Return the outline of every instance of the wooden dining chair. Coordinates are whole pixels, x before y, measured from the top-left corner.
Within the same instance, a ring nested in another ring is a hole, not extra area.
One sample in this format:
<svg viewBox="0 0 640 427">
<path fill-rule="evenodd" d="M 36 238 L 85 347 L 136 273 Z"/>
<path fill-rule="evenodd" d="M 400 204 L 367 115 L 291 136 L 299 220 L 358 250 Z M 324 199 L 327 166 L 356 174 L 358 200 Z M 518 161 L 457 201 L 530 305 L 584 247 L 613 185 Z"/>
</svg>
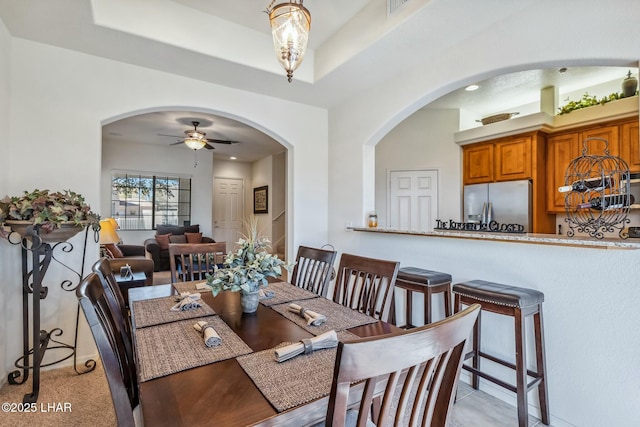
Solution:
<svg viewBox="0 0 640 427">
<path fill-rule="evenodd" d="M 415 426 L 446 427 L 449 418 L 464 357 L 464 349 L 481 307 L 476 303 L 463 311 L 437 322 L 418 328 L 379 337 L 366 338 L 343 342 L 339 341 L 326 421 L 327 426 L 357 425 L 351 423 L 356 419 L 359 426 L 367 425 L 367 420 L 371 420 L 378 427 L 404 425 Z M 360 405 L 358 411 L 348 410 L 349 402 L 359 401 Z M 362 391 L 361 396 L 353 396 L 356 389 Z M 364 380 L 358 388 L 350 386 Z"/>
<path fill-rule="evenodd" d="M 359 311 L 380 320 L 388 321 L 393 299 L 394 286 L 399 267 L 399 262 L 369 258 L 348 254 L 342 254 L 333 293 L 333 301 Z"/>
<path fill-rule="evenodd" d="M 97 347 L 110 390 L 117 421 L 119 427 L 143 425 L 135 420 L 139 415 L 138 405 L 139 401 L 137 375 L 131 342 L 126 333 L 122 330 L 121 315 L 118 308 L 118 304 L 108 288 L 104 287 L 100 277 L 95 273 L 91 273 L 84 278 L 76 291 L 80 306 L 88 323 Z"/>
<path fill-rule="evenodd" d="M 128 313 L 128 309 L 124 297 L 121 292 L 120 287 L 116 281 L 109 259 L 105 257 L 103 257 L 93 264 L 92 268 L 93 272 L 97 274 L 103 286 L 109 289 L 110 293 L 118 304 L 120 313 L 122 314 L 126 332 L 131 336 L 131 328 Z"/>
<path fill-rule="evenodd" d="M 184 244 L 169 244 L 169 257 L 171 272 L 171 283 L 175 283 L 179 281 L 205 280 L 205 273 L 213 273 L 215 266 L 222 263 L 226 254 L 226 242 L 218 242 L 214 243 Z"/>
<path fill-rule="evenodd" d="M 328 286 L 332 278 L 333 268 L 337 252 L 335 251 L 315 248 L 304 246 L 299 246 L 296 258 L 296 262 L 290 279 L 290 283 L 301 288 L 308 290 L 322 296 L 326 296 L 328 290 Z"/>
</svg>

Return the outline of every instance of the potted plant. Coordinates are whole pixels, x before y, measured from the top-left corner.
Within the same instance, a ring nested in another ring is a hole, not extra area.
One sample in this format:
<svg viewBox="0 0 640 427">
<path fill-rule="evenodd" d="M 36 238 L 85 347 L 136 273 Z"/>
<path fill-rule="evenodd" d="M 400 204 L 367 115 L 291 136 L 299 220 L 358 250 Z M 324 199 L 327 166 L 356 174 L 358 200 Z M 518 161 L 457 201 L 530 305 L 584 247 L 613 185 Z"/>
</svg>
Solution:
<svg viewBox="0 0 640 427">
<path fill-rule="evenodd" d="M 233 292 L 241 292 L 241 304 L 245 313 L 252 313 L 256 311 L 258 306 L 260 289 L 268 286 L 268 277 L 279 277 L 282 273 L 282 268 L 290 270 L 292 266 L 267 251 L 270 246 L 270 242 L 267 238 L 258 236 L 257 225 L 257 220 L 253 219 L 249 227 L 249 235 L 242 238 L 236 243 L 240 246 L 237 250 L 228 253 L 224 261 L 224 268 L 217 268 L 212 275 L 207 274 L 207 285 L 211 287 L 213 296 L 217 296 L 222 290 L 229 290 Z"/>
<path fill-rule="evenodd" d="M 70 190 L 66 190 L 62 192 L 54 192 L 36 189 L 30 192 L 26 191 L 20 196 L 6 196 L 0 200 L 0 236 L 7 238 L 12 230 L 24 237 L 30 234 L 29 229 L 36 229 L 43 241 L 63 241 L 71 237 L 81 230 L 86 226 L 91 225 L 96 231 L 99 227 L 99 215 L 91 211 L 83 196 Z M 10 226 L 10 230 L 6 230 L 6 226 Z"/>
</svg>

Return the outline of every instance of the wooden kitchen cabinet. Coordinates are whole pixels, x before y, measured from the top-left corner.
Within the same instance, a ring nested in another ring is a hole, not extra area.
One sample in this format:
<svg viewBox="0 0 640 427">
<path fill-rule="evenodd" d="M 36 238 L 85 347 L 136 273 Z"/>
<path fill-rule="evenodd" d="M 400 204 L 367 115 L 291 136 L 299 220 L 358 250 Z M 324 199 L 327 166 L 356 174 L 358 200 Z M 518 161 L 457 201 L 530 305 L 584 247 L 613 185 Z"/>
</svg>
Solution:
<svg viewBox="0 0 640 427">
<path fill-rule="evenodd" d="M 464 184 L 473 184 L 493 182 L 494 178 L 494 145 L 491 143 L 485 143 L 481 144 L 475 144 L 463 147 L 463 159 L 464 167 L 463 178 Z"/>
<path fill-rule="evenodd" d="M 593 155 L 604 155 L 605 143 L 599 140 L 593 140 L 586 142 L 586 153 L 585 149 L 585 140 L 589 138 L 602 138 L 608 141 L 608 151 L 611 156 L 621 156 L 620 144 L 621 140 L 620 136 L 624 134 L 625 123 L 615 123 L 576 129 L 569 131 L 550 135 L 547 139 L 547 211 L 554 213 L 565 213 L 565 193 L 558 192 L 558 188 L 565 185 L 565 175 L 567 168 L 574 159 L 584 154 Z M 637 149 L 637 120 L 636 123 L 636 151 Z M 637 168 L 640 170 L 640 158 Z M 629 135 L 633 132 L 629 130 Z"/>
<path fill-rule="evenodd" d="M 640 156 L 639 125 L 638 121 L 631 122 L 622 124 L 620 128 L 620 157 L 628 163 L 629 168 L 632 173 L 640 173 Z"/>
<path fill-rule="evenodd" d="M 509 137 L 482 143 L 468 145 L 463 147 L 463 181 L 465 185 L 470 184 L 486 183 L 498 181 L 508 181 L 532 178 L 532 140 L 535 134 L 529 134 L 520 136 Z"/>
</svg>

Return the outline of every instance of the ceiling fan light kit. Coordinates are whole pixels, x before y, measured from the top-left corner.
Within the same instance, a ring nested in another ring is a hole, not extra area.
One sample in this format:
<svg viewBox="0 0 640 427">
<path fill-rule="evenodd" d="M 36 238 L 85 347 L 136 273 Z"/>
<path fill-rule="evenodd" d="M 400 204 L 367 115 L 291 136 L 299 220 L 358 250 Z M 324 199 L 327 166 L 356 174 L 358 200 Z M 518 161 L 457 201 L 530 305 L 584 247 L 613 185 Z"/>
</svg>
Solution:
<svg viewBox="0 0 640 427">
<path fill-rule="evenodd" d="M 206 141 L 202 139 L 196 138 L 190 138 L 192 137 L 185 139 L 184 142 L 190 149 L 197 150 L 201 149 L 206 145 Z"/>
<path fill-rule="evenodd" d="M 269 15 L 276 57 L 287 73 L 287 80 L 292 83 L 293 72 L 298 68 L 304 57 L 307 45 L 311 21 L 310 11 L 303 6 L 303 0 L 296 1 L 294 0 L 273 6 L 276 0 L 273 0 L 266 11 Z"/>
</svg>

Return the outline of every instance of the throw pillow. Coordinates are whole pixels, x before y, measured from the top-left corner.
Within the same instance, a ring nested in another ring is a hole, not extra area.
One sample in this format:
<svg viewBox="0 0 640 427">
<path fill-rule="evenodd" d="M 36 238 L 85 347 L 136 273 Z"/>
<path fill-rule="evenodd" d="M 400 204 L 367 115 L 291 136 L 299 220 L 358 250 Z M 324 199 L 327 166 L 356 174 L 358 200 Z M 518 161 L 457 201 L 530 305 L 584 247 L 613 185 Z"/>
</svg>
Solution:
<svg viewBox="0 0 640 427">
<path fill-rule="evenodd" d="M 187 233 L 189 232 L 185 233 L 187 243 L 197 244 L 202 243 L 202 234 L 201 232 L 197 233 Z"/>
<path fill-rule="evenodd" d="M 187 240 L 185 236 L 183 235 L 170 235 L 169 238 L 170 243 L 183 244 L 187 243 Z"/>
<path fill-rule="evenodd" d="M 120 258 L 124 257 L 124 255 L 120 249 L 114 244 L 107 244 L 106 243 L 105 248 L 112 258 Z"/>
<path fill-rule="evenodd" d="M 155 237 L 161 250 L 168 250 L 169 248 L 169 242 L 170 244 L 169 236 L 172 234 L 161 234 L 163 235 L 158 234 L 157 233 Z"/>
</svg>

